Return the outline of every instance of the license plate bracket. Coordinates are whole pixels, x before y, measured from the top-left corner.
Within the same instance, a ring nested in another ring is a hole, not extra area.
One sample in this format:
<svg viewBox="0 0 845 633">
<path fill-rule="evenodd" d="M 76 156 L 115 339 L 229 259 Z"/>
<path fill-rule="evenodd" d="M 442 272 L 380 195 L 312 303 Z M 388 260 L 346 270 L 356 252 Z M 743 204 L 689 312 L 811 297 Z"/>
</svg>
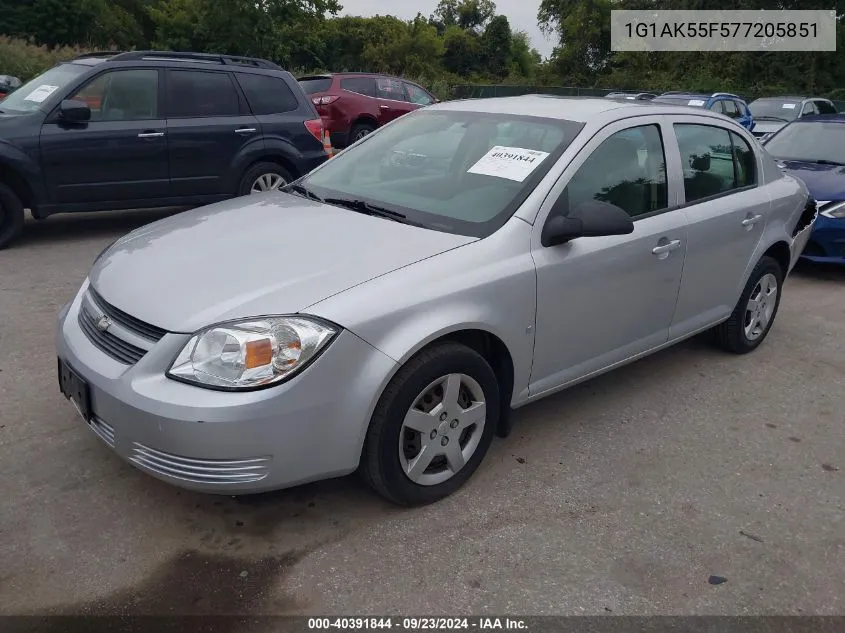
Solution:
<svg viewBox="0 0 845 633">
<path fill-rule="evenodd" d="M 91 408 L 90 387 L 87 381 L 83 378 L 65 362 L 60 359 L 58 361 L 58 376 L 60 389 L 63 395 L 72 402 L 82 417 L 86 422 L 90 422 L 92 415 Z"/>
</svg>

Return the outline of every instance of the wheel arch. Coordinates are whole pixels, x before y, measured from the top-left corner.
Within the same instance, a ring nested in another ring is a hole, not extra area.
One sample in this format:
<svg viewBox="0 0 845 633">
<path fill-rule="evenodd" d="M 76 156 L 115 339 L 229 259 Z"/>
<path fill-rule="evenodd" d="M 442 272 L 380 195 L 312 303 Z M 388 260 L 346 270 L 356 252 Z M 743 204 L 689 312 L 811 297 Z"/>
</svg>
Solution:
<svg viewBox="0 0 845 633">
<path fill-rule="evenodd" d="M 374 129 L 378 128 L 378 124 L 377 119 L 373 116 L 369 114 L 361 114 L 354 119 L 350 128 L 350 132 L 354 126 L 361 124 L 366 124 L 370 126 Z"/>
<path fill-rule="evenodd" d="M 25 209 L 29 208 L 34 211 L 38 205 L 38 197 L 34 188 L 24 173 L 0 159 L 0 182 L 8 186 L 21 201 Z"/>
</svg>

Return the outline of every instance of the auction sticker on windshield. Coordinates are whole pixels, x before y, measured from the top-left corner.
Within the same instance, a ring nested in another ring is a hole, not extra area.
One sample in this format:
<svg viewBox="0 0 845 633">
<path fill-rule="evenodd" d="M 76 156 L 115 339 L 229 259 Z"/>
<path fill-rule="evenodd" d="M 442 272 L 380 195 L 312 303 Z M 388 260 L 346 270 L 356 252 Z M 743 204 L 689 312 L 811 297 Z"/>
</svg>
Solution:
<svg viewBox="0 0 845 633">
<path fill-rule="evenodd" d="M 549 153 L 536 150 L 515 147 L 495 146 L 469 169 L 468 173 L 491 176 L 508 179 L 522 183 L 549 155 Z"/>
<path fill-rule="evenodd" d="M 695 99 L 691 100 L 689 100 L 688 105 L 693 106 L 704 106 L 706 101 Z"/>
<path fill-rule="evenodd" d="M 782 108 L 787 109 L 795 109 L 796 105 L 795 103 L 786 103 L 784 104 L 783 104 Z"/>
<path fill-rule="evenodd" d="M 23 100 L 39 103 L 43 102 L 46 99 L 54 92 L 58 89 L 58 86 L 46 85 L 40 85 L 26 96 Z"/>
</svg>

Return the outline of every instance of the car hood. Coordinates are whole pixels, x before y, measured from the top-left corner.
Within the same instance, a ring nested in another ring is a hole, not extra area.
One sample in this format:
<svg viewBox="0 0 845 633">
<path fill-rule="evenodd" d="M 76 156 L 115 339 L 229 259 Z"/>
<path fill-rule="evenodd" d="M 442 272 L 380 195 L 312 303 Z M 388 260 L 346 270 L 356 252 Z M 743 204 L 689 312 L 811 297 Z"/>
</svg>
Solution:
<svg viewBox="0 0 845 633">
<path fill-rule="evenodd" d="M 833 165 L 822 165 L 799 161 L 786 161 L 778 159 L 778 163 L 785 172 L 804 181 L 810 193 L 816 201 L 831 201 L 845 199 L 845 167 Z"/>
<path fill-rule="evenodd" d="M 108 303 L 142 321 L 175 332 L 189 332 L 225 320 L 262 315 L 296 313 L 326 298 L 382 275 L 478 239 L 420 228 L 281 193 L 271 193 L 238 198 L 168 217 L 136 230 L 116 242 L 95 262 L 88 277 L 92 286 Z"/>
</svg>

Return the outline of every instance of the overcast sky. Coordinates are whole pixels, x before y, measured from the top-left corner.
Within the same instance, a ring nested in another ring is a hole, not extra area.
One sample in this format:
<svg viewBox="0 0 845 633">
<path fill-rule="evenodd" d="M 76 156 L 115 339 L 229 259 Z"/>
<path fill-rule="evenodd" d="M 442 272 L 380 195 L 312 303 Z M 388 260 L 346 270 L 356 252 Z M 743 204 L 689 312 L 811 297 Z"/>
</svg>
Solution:
<svg viewBox="0 0 845 633">
<path fill-rule="evenodd" d="M 375 15 L 394 15 L 403 19 L 412 19 L 419 12 L 427 17 L 431 15 L 438 4 L 438 0 L 340 0 L 343 7 L 342 15 L 358 15 L 367 17 Z M 537 25 L 537 16 L 540 0 L 495 0 L 497 13 L 507 16 L 513 29 L 526 31 L 530 36 L 533 46 L 545 57 L 551 54 L 554 44 L 544 38 Z"/>
</svg>

